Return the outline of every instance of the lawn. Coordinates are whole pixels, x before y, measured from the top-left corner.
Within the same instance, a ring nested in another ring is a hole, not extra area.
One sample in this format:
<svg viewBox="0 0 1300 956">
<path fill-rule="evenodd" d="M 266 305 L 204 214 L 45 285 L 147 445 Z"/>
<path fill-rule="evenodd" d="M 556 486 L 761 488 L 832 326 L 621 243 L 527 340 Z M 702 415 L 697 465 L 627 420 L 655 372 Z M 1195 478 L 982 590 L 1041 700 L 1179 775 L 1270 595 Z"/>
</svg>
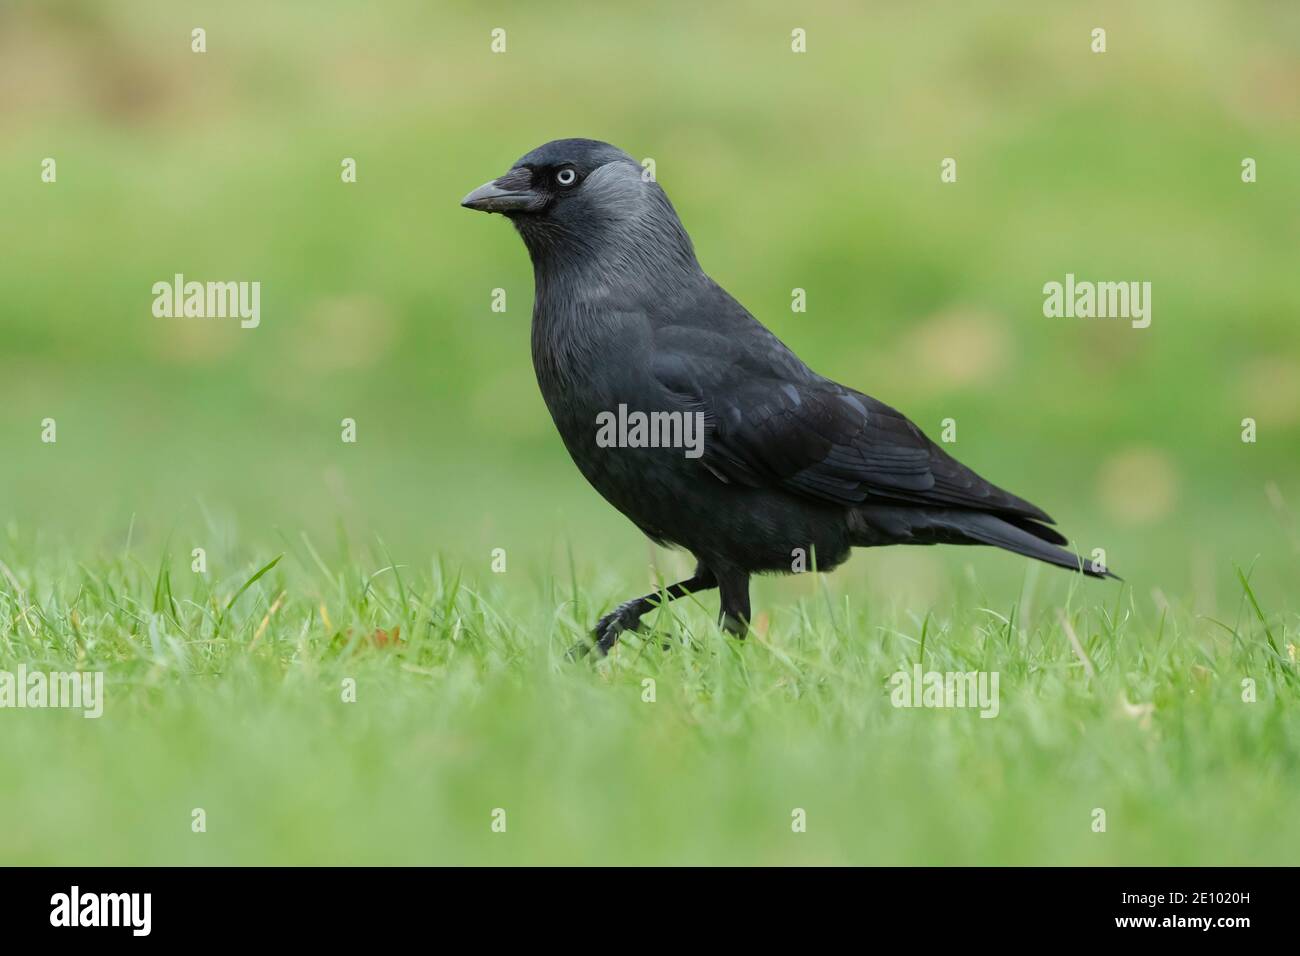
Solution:
<svg viewBox="0 0 1300 956">
<path fill-rule="evenodd" d="M 758 590 L 763 599 L 788 591 L 743 644 L 720 633 L 704 598 L 657 614 L 652 634 L 628 637 L 607 659 L 567 663 L 565 656 L 616 584 L 605 575 L 541 567 L 473 575 L 435 559 L 396 564 L 381 543 L 338 552 L 288 538 L 276 564 L 246 587 L 268 555 L 219 554 L 211 560 L 224 571 L 193 574 L 188 559 L 146 560 L 133 550 L 92 562 L 29 560 L 0 570 L 0 668 L 105 671 L 105 712 L 96 720 L 66 709 L 3 711 L 1 801 L 10 822 L 5 861 L 16 863 L 1086 863 L 1163 864 L 1292 863 L 1300 829 L 1290 805 L 1300 783 L 1300 728 L 1294 719 L 1296 619 L 1271 613 L 1248 588 L 1222 621 L 1197 616 L 1181 603 L 1139 601 L 1128 586 L 1100 586 L 1034 568 L 1009 600 L 988 594 L 973 575 L 959 585 L 950 607 L 915 608 L 862 598 L 816 573 Z M 998 673 L 997 712 L 893 707 L 890 677 L 917 664 L 933 671 Z M 502 579 L 519 573 L 528 583 L 510 590 Z"/>
</svg>

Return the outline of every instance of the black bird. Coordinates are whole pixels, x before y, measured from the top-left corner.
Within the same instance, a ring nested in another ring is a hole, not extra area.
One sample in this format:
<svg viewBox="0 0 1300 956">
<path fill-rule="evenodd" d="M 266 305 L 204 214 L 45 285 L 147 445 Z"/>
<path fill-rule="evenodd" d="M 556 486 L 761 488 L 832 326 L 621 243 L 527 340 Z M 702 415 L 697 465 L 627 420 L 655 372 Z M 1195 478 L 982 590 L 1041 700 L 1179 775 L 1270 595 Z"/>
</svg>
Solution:
<svg viewBox="0 0 1300 956">
<path fill-rule="evenodd" d="M 845 561 L 852 547 L 935 543 L 991 545 L 1094 577 L 1114 576 L 1059 546 L 1066 543 L 1043 510 L 989 483 L 948 455 L 901 413 L 875 399 L 816 374 L 700 268 L 689 237 L 664 191 L 627 152 L 588 138 L 549 142 L 522 157 L 506 174 L 466 195 L 463 207 L 502 214 L 513 222 L 530 253 L 536 282 L 530 345 L 540 390 L 569 453 L 592 486 L 654 541 L 686 548 L 698 562 L 692 578 L 621 605 L 597 623 L 593 637 L 603 653 L 661 600 L 718 587 L 723 628 L 743 638 L 750 618 L 749 579 L 753 573 L 796 571 L 800 560 L 825 571 Z M 638 411 L 655 423 L 648 431 L 680 447 L 646 447 L 646 432 L 628 428 L 621 446 L 610 447 L 610 419 L 632 422 Z M 703 425 L 703 446 L 685 447 L 692 421 Z"/>
</svg>

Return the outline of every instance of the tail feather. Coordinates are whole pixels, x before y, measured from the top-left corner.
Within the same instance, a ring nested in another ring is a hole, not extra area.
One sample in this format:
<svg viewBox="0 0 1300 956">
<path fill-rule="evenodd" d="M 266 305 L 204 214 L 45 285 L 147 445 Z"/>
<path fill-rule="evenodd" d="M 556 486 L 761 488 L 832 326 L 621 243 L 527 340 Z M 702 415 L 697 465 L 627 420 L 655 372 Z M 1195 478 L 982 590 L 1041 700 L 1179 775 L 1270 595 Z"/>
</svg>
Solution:
<svg viewBox="0 0 1300 956">
<path fill-rule="evenodd" d="M 1058 545 L 1066 545 L 1069 541 L 1059 532 L 1053 528 L 1042 525 L 1033 520 L 1017 516 L 998 515 L 1003 521 L 1023 530 L 1048 543 Z"/>
<path fill-rule="evenodd" d="M 1094 578 L 1119 578 L 1114 573 L 1092 561 L 1059 546 L 1066 543 L 1066 539 L 1055 531 L 1027 522 L 1012 522 L 990 514 L 972 512 L 961 516 L 955 524 L 971 541 L 994 546 L 1057 566 L 1080 572 Z"/>
<path fill-rule="evenodd" d="M 992 546 L 1096 578 L 1120 578 L 1107 569 L 1061 546 L 1067 543 L 1066 538 L 1053 529 L 1026 518 L 962 509 L 911 508 L 892 506 L 866 506 L 851 511 L 849 521 L 855 544 L 862 546 L 893 544 L 978 544 Z"/>
</svg>

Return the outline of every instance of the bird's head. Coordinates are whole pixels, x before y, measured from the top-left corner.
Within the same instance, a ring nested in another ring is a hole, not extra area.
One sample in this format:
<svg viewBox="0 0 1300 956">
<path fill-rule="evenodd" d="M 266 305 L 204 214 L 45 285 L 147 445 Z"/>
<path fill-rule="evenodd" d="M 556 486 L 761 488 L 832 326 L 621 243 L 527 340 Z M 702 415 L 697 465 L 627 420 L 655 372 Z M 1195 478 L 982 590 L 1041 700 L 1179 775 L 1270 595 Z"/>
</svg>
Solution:
<svg viewBox="0 0 1300 956">
<path fill-rule="evenodd" d="M 503 175 L 470 192 L 460 204 L 469 209 L 503 214 L 515 224 L 536 262 L 590 257 L 608 249 L 625 249 L 637 245 L 670 251 L 694 264 L 690 241 L 661 188 L 628 153 L 607 143 L 589 139 L 565 139 L 549 142 L 524 155 Z"/>
</svg>

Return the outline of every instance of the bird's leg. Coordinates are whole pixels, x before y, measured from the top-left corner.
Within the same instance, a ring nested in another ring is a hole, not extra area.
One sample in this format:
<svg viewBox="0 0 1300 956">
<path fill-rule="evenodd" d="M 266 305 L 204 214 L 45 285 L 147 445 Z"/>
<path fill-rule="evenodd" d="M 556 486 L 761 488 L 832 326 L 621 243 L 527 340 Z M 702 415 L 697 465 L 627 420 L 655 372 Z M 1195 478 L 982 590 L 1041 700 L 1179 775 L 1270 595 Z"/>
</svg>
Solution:
<svg viewBox="0 0 1300 956">
<path fill-rule="evenodd" d="M 594 628 L 592 636 L 596 639 L 596 646 L 602 654 L 607 653 L 624 630 L 638 629 L 642 616 L 661 604 L 665 595 L 668 602 L 690 594 L 710 589 L 717 586 L 717 580 L 711 572 L 702 566 L 697 566 L 695 575 L 689 579 L 674 584 L 661 591 L 656 591 L 639 598 L 625 602 L 601 619 Z M 586 643 L 578 645 L 569 652 L 570 657 L 584 656 L 591 648 Z"/>
<path fill-rule="evenodd" d="M 721 598 L 720 611 L 720 626 L 729 633 L 743 640 L 747 634 L 751 610 L 749 595 L 749 575 L 742 572 L 730 572 L 718 575 Z"/>
</svg>

